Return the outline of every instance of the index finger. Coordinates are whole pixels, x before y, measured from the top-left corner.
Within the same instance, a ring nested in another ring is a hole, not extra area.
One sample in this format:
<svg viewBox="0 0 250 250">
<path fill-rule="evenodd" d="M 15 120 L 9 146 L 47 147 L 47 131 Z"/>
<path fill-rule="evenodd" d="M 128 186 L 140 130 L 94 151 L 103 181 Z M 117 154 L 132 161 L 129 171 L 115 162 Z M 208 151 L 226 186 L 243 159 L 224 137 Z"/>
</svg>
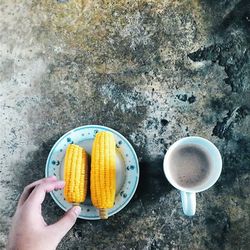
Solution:
<svg viewBox="0 0 250 250">
<path fill-rule="evenodd" d="M 42 183 L 36 186 L 28 198 L 26 202 L 33 206 L 40 206 L 44 200 L 47 192 L 50 192 L 57 189 L 61 189 L 64 187 L 65 183 L 64 181 L 54 181 L 56 182 L 52 182 Z"/>
<path fill-rule="evenodd" d="M 23 191 L 20 197 L 18 202 L 18 206 L 23 205 L 24 203 L 27 199 L 32 191 L 35 187 L 36 186 L 42 183 L 47 182 L 51 182 L 56 181 L 56 177 L 55 176 L 51 176 L 51 177 L 44 178 L 36 181 L 26 186 Z"/>
</svg>

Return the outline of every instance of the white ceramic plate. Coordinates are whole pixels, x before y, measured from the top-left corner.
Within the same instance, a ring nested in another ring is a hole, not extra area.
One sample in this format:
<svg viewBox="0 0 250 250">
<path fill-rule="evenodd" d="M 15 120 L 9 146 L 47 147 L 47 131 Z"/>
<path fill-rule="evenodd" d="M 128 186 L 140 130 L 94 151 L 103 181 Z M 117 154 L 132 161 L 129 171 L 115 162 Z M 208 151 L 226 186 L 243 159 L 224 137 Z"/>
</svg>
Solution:
<svg viewBox="0 0 250 250">
<path fill-rule="evenodd" d="M 125 207 L 128 204 L 135 192 L 139 181 L 139 166 L 136 154 L 133 148 L 126 138 L 116 131 L 107 127 L 96 125 L 88 125 L 73 129 L 62 136 L 54 145 L 50 152 L 46 163 L 45 174 L 46 177 L 54 175 L 59 179 L 63 179 L 63 175 L 64 157 L 68 144 L 73 143 L 84 147 L 88 154 L 91 155 L 92 144 L 96 133 L 100 131 L 108 131 L 113 133 L 116 141 L 116 181 L 116 198 L 114 207 L 108 211 L 108 215 L 111 216 L 115 214 Z M 92 205 L 89 195 L 86 200 L 81 206 L 82 210 L 79 218 L 91 220 L 95 220 L 100 219 L 98 210 Z M 64 200 L 63 190 L 59 190 L 57 191 L 52 191 L 51 195 L 55 202 L 65 211 L 66 211 L 73 205 Z M 90 167 L 90 160 L 89 165 Z"/>
</svg>

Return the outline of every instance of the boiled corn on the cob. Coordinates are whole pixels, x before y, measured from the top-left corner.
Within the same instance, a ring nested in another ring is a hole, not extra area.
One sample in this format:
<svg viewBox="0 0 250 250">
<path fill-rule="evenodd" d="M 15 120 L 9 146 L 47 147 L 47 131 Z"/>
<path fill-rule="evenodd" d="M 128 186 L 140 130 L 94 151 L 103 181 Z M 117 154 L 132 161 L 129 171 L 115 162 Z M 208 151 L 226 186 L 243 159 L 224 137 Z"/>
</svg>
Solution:
<svg viewBox="0 0 250 250">
<path fill-rule="evenodd" d="M 87 160 L 87 154 L 85 150 L 79 146 L 78 145 L 70 144 L 67 149 L 66 152 L 64 163 L 64 177 L 65 183 L 64 192 L 64 196 L 67 201 L 74 204 L 78 204 L 85 201 L 87 190 L 88 167 Z"/>
<path fill-rule="evenodd" d="M 112 133 L 104 131 L 101 132 L 97 133 L 93 143 L 91 165 L 91 176 L 90 183 L 91 199 L 94 206 L 99 209 L 100 217 L 102 219 L 107 219 L 108 217 L 107 209 L 114 207 L 116 188 L 116 161 L 115 157 L 116 153 L 115 139 Z"/>
</svg>

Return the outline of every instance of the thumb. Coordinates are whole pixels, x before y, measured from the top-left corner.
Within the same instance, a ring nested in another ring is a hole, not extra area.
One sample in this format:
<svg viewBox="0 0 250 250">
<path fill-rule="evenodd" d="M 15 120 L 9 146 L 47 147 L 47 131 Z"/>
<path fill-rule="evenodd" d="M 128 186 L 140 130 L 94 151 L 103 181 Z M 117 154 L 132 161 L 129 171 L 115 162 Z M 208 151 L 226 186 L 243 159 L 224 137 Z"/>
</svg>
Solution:
<svg viewBox="0 0 250 250">
<path fill-rule="evenodd" d="M 75 223 L 77 218 L 81 211 L 81 207 L 79 206 L 74 206 L 66 212 L 64 216 L 57 222 L 50 226 L 49 226 L 53 232 L 52 232 L 58 239 L 58 244 L 61 240 L 66 234 L 73 226 Z"/>
</svg>

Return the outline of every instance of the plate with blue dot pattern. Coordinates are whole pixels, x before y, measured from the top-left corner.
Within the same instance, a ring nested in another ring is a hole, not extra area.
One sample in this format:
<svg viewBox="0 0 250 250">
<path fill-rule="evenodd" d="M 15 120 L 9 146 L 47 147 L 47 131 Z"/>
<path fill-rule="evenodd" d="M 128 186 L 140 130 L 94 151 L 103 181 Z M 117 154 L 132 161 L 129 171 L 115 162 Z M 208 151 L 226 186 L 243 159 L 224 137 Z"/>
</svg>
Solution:
<svg viewBox="0 0 250 250">
<path fill-rule="evenodd" d="M 97 125 L 86 125 L 73 129 L 65 134 L 55 143 L 50 152 L 46 163 L 45 174 L 46 177 L 55 175 L 59 180 L 63 180 L 64 159 L 66 150 L 69 144 L 75 144 L 84 148 L 88 154 L 89 158 L 88 164 L 90 169 L 90 161 L 92 146 L 96 133 L 103 131 L 108 131 L 114 134 L 116 145 L 116 195 L 114 207 L 108 210 L 109 217 L 117 213 L 127 205 L 135 193 L 139 180 L 139 165 L 137 156 L 133 148 L 126 138 L 116 131 L 108 127 Z M 98 209 L 93 206 L 91 202 L 89 190 L 88 191 L 87 197 L 84 203 L 80 204 L 82 210 L 79 216 L 80 219 L 95 220 L 100 219 Z M 51 191 L 50 193 L 52 197 L 59 207 L 60 207 L 65 211 L 72 207 L 72 204 L 67 202 L 64 197 L 63 190 Z"/>
</svg>

